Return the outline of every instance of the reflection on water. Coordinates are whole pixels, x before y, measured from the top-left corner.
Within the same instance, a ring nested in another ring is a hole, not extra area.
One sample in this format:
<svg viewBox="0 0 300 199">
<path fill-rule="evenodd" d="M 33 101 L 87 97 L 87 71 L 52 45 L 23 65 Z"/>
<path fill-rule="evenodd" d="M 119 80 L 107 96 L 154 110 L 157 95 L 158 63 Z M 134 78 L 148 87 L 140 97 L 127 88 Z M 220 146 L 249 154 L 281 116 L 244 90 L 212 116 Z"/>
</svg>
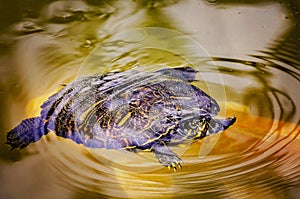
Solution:
<svg viewBox="0 0 300 199">
<path fill-rule="evenodd" d="M 18 6 L 3 2 L 1 17 L 2 28 L 0 37 L 1 91 L 1 142 L 5 142 L 5 133 L 23 119 L 38 115 L 40 104 L 60 88 L 61 84 L 71 83 L 76 77 L 107 71 L 134 68 L 150 71 L 163 67 L 175 67 L 191 65 L 200 71 L 195 84 L 210 94 L 220 103 L 223 116 L 236 114 L 238 120 L 234 126 L 218 136 L 212 136 L 184 148 L 182 158 L 184 162 L 183 169 L 178 172 L 171 172 L 159 165 L 152 154 L 100 149 L 88 149 L 69 141 L 50 134 L 34 144 L 21 151 L 9 151 L 7 146 L 0 145 L 1 162 L 0 167 L 0 198 L 142 198 L 180 198 L 191 196 L 198 198 L 300 198 L 300 164 L 299 131 L 300 72 L 299 49 L 300 44 L 299 9 L 297 2 L 247 1 L 240 2 L 232 0 L 220 1 L 131 1 L 104 1 L 97 3 L 90 1 L 48 1 L 32 3 L 25 1 Z M 12 10 L 13 15 L 4 10 Z M 142 27 L 160 27 L 155 29 Z"/>
</svg>

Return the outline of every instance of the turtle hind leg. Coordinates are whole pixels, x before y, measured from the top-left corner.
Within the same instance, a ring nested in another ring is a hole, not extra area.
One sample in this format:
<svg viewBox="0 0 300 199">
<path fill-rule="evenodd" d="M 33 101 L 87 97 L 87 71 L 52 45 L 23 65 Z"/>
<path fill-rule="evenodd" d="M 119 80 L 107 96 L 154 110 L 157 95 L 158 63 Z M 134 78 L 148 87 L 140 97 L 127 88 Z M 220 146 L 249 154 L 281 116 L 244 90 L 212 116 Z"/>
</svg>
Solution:
<svg viewBox="0 0 300 199">
<path fill-rule="evenodd" d="M 219 120 L 211 119 L 209 123 L 208 133 L 209 135 L 211 134 L 215 134 L 225 130 L 229 127 L 235 123 L 236 119 L 236 118 L 234 115 L 233 117 L 224 119 L 222 121 L 221 119 Z"/>
<path fill-rule="evenodd" d="M 157 71 L 158 72 L 162 73 L 162 74 L 171 76 L 182 79 L 182 77 L 189 82 L 191 82 L 195 80 L 195 77 L 197 73 L 193 68 L 189 67 L 182 67 L 178 68 L 164 68 Z"/>
<path fill-rule="evenodd" d="M 34 117 L 36 118 L 31 118 L 24 120 L 16 127 L 10 131 L 8 132 L 6 137 L 7 139 L 6 144 L 10 145 L 11 149 L 12 150 L 16 148 L 20 148 L 21 149 L 25 147 L 31 143 L 34 142 L 38 141 L 42 136 L 39 130 L 40 122 L 40 117 Z"/>
<path fill-rule="evenodd" d="M 161 144 L 156 144 L 152 149 L 153 152 L 160 163 L 165 166 L 169 168 L 173 168 L 176 172 L 177 168 L 181 169 L 181 165 L 183 162 L 178 156 L 178 155 L 171 151 L 164 143 L 159 143 Z"/>
</svg>

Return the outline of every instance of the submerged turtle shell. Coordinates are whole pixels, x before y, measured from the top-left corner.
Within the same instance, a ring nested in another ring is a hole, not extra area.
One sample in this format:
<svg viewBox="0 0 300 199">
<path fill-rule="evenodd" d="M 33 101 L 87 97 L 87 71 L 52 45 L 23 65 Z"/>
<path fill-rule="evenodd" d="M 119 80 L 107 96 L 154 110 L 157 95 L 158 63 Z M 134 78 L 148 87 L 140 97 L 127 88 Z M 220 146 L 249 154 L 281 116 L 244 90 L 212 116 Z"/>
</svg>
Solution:
<svg viewBox="0 0 300 199">
<path fill-rule="evenodd" d="M 42 106 L 40 132 L 42 136 L 50 131 L 54 131 L 59 136 L 71 139 L 78 143 L 89 147 L 114 149 L 125 148 L 151 148 L 151 144 L 157 140 L 162 139 L 166 142 L 179 142 L 185 139 L 191 139 L 186 135 L 183 136 L 175 135 L 173 129 L 177 127 L 181 124 L 183 120 L 188 121 L 196 117 L 198 118 L 210 116 L 215 116 L 219 110 L 219 108 L 215 100 L 196 87 L 189 83 L 194 80 L 196 72 L 191 68 L 182 68 L 178 69 L 164 69 L 151 73 L 129 70 L 129 71 L 84 77 L 63 88 L 60 92 L 50 97 Z M 191 121 L 183 124 L 186 125 L 192 125 Z M 185 126 L 186 130 L 193 127 Z"/>
<path fill-rule="evenodd" d="M 71 139 L 77 143 L 92 148 L 123 149 L 133 150 L 138 149 L 146 149 L 153 152 L 160 163 L 165 166 L 176 168 L 181 168 L 182 161 L 178 155 L 170 150 L 169 145 L 175 145 L 188 140 L 201 139 L 208 135 L 217 133 L 226 129 L 236 121 L 235 117 L 220 119 L 212 118 L 219 112 L 219 107 L 215 100 L 190 83 L 195 79 L 196 71 L 191 68 L 163 69 L 150 73 L 132 70 L 107 74 L 84 77 L 75 81 L 52 96 L 42 105 L 41 116 L 24 120 L 16 127 L 7 133 L 7 143 L 13 148 L 23 148 L 31 143 L 39 140 L 42 136 L 52 132 L 59 136 Z"/>
</svg>

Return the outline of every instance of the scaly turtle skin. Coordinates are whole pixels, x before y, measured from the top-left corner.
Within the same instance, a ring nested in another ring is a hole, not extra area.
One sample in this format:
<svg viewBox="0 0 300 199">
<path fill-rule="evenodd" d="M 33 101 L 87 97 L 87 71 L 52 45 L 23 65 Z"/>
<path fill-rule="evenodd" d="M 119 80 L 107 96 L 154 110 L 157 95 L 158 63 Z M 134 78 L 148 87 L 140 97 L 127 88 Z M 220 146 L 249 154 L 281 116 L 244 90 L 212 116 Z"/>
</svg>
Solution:
<svg viewBox="0 0 300 199">
<path fill-rule="evenodd" d="M 44 135 L 53 132 L 58 136 L 64 137 L 90 148 L 126 149 L 134 152 L 138 149 L 152 151 L 162 165 L 175 168 L 181 168 L 182 159 L 168 148 L 168 145 L 175 145 L 199 139 L 225 130 L 235 122 L 235 117 L 220 120 L 212 118 L 219 112 L 219 107 L 216 101 L 201 90 L 191 84 L 195 77 L 196 71 L 189 67 L 173 69 L 163 69 L 150 73 L 132 70 L 84 77 L 75 81 L 52 96 L 41 106 L 42 110 L 39 117 L 27 119 L 7 133 L 7 143 L 13 148 L 23 148 L 33 142 L 37 141 Z"/>
</svg>

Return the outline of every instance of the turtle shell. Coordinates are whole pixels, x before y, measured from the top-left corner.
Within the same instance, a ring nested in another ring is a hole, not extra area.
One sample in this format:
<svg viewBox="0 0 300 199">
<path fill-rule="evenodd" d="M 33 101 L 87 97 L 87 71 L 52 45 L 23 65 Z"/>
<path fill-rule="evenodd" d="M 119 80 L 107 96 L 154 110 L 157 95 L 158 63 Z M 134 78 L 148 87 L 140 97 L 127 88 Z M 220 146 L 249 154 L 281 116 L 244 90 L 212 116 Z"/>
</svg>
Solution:
<svg viewBox="0 0 300 199">
<path fill-rule="evenodd" d="M 145 72 L 132 70 L 110 73 L 103 75 L 95 75 L 81 78 L 66 86 L 61 91 L 51 96 L 42 106 L 41 116 L 24 120 L 16 127 L 7 133 L 7 143 L 13 148 L 23 148 L 33 142 L 37 141 L 44 135 L 53 132 L 58 136 L 71 139 L 77 143 L 92 148 L 123 149 L 133 150 L 140 149 L 146 149 L 153 152 L 160 163 L 165 166 L 176 168 L 181 168 L 182 161 L 177 154 L 169 149 L 168 145 L 175 145 L 188 140 L 200 139 L 212 134 L 220 132 L 226 129 L 236 121 L 235 117 L 223 119 L 216 119 L 212 118 L 219 112 L 219 107 L 216 101 L 200 89 L 191 84 L 196 75 L 196 71 L 189 67 L 172 69 L 162 69 L 155 72 Z"/>
<path fill-rule="evenodd" d="M 41 134 L 46 134 L 50 131 L 54 131 L 59 136 L 72 139 L 76 142 L 92 148 L 106 148 L 110 149 L 127 148 L 149 148 L 153 142 L 161 138 L 173 137 L 169 135 L 175 132 L 171 129 L 178 127 L 179 123 L 190 118 L 199 117 L 203 117 L 207 115 L 214 116 L 219 110 L 217 102 L 201 90 L 189 83 L 194 79 L 196 72 L 191 68 L 182 68 L 178 69 L 164 69 L 151 73 L 136 71 L 132 70 L 116 73 L 111 73 L 104 75 L 96 75 L 79 79 L 67 86 L 58 93 L 52 96 L 42 105 L 41 120 L 44 123 Z"/>
</svg>

